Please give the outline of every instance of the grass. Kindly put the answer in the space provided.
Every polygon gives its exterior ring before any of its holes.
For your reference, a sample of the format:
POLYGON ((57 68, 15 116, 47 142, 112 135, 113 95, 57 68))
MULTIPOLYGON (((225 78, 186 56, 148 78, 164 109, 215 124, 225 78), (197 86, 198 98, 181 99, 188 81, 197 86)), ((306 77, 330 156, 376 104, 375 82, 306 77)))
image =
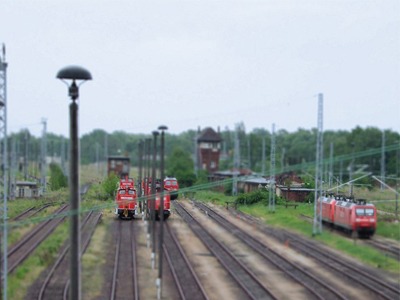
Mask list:
POLYGON ((106 262, 106 257, 103 255, 108 251, 106 250, 109 246, 107 243, 107 227, 110 223, 106 221, 102 221, 96 228, 95 232, 92 238, 88 248, 82 258, 82 288, 84 292, 86 298, 91 299, 100 296, 101 291, 104 284, 103 267, 106 262), (94 277, 93 274, 98 274, 94 277))
POLYGON ((21 266, 16 269, 12 274, 8 276, 8 294, 10 299, 23 300, 29 288, 37 279, 43 270, 50 266, 55 260, 58 254, 58 251, 68 235, 68 230, 69 226, 67 221, 58 226, 51 236, 42 242, 38 248, 23 262, 21 266))

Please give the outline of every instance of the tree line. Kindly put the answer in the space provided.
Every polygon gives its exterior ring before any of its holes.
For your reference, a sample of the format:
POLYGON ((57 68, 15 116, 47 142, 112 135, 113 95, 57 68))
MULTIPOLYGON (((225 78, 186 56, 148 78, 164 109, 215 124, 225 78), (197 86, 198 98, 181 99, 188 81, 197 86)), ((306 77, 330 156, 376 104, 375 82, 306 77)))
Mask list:
MULTIPOLYGON (((349 167, 352 162, 355 171, 360 170, 367 171, 379 175, 384 171, 386 177, 399 178, 399 170, 400 134, 391 130, 383 130, 373 127, 362 128, 358 126, 350 131, 323 131, 323 142, 324 173, 332 172, 333 176, 347 176, 349 167), (382 168, 382 158, 385 162, 382 168)), ((243 123, 234 130, 227 128, 219 132, 222 138, 220 168, 222 170, 232 169, 233 165, 235 139, 239 140, 240 167, 268 175, 270 168, 271 139, 272 133, 264 128, 257 128, 247 133, 243 123)), ((80 137, 80 158, 81 164, 90 164, 105 161, 107 155, 122 155, 130 157, 132 166, 138 166, 138 148, 139 142, 147 138, 153 138, 151 134, 137 134, 120 131, 109 133, 101 129, 97 129, 80 137)), ((292 133, 282 129, 275 132, 275 167, 276 173, 284 172, 293 169, 313 171, 316 154, 317 129, 300 129, 292 133)), ((195 140, 198 133, 196 130, 189 130, 180 134, 165 133, 165 148, 167 172, 184 172, 183 177, 191 176, 191 183, 195 178, 193 163, 195 147, 195 140)), ((40 169, 43 146, 43 138, 31 135, 26 129, 8 136, 9 154, 19 169, 24 167, 24 162, 36 162, 37 168, 40 169)), ((68 160, 68 138, 48 132, 46 136, 46 157, 52 157, 58 163, 68 160)))

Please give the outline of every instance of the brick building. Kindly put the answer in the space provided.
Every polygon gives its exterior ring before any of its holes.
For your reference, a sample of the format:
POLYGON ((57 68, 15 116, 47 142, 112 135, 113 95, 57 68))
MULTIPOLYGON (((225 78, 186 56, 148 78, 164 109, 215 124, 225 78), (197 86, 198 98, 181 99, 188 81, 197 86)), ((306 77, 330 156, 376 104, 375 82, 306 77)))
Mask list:
POLYGON ((198 162, 197 168, 201 170, 206 170, 210 174, 216 172, 219 168, 219 160, 220 156, 221 144, 222 139, 219 132, 214 131, 210 126, 198 133, 197 142, 197 164, 198 162))

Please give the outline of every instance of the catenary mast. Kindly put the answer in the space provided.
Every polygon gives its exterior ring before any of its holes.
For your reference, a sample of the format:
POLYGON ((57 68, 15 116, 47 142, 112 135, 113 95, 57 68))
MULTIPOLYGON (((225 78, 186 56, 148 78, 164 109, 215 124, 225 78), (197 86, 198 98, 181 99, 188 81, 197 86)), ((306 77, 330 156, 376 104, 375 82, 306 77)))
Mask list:
POLYGON ((3 258, 2 273, 2 295, 4 300, 7 300, 7 268, 8 270, 7 261, 7 248, 8 244, 7 239, 8 234, 7 221, 7 209, 8 187, 8 179, 7 139, 7 70, 7 64, 5 58, 6 51, 5 50, 5 44, 2 44, 2 49, 0 56, 0 133, 2 164, 0 182, 1 180, 1 185, 0 189, 3 197, 3 205, 1 209, 0 208, 3 228, 2 239, 3 258))

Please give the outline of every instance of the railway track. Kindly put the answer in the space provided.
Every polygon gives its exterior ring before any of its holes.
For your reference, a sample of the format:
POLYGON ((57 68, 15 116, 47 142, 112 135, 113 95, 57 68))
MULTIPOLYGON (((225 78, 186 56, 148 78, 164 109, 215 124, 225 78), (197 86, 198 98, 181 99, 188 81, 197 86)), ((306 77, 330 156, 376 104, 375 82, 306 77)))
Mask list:
POLYGON ((41 242, 49 236, 65 218, 65 212, 67 211, 68 205, 64 205, 57 210, 54 214, 57 217, 51 218, 43 222, 38 225, 8 250, 8 265, 7 267, 8 273, 11 273, 39 246, 41 242))
POLYGON ((257 224, 259 229, 267 235, 273 237, 282 243, 286 243, 290 242, 291 248, 314 259, 331 270, 335 271, 342 278, 347 278, 352 285, 356 284, 364 289, 369 291, 374 295, 376 299, 386 299, 391 300, 400 298, 400 288, 399 283, 395 284, 383 279, 381 275, 372 269, 365 266, 362 266, 328 251, 324 248, 321 248, 319 244, 312 240, 303 238, 293 233, 281 229, 277 230, 266 226, 254 218, 239 211, 229 210, 234 214, 241 218, 257 224))
POLYGON ((383 253, 400 261, 400 249, 398 246, 388 243, 385 244, 383 241, 377 240, 374 238, 372 238, 368 240, 364 240, 363 242, 373 247, 378 249, 383 253))
POLYGON ((172 274, 180 296, 182 300, 207 300, 209 299, 187 257, 170 225, 166 221, 164 224, 164 236, 163 251, 172 274))
MULTIPOLYGON (((37 300, 54 299, 68 299, 69 281, 69 264, 68 255, 70 247, 69 242, 67 240, 61 249, 57 258, 51 267, 45 270, 28 292, 26 300, 39 299, 37 300)), ((95 213, 91 211, 85 217, 81 225, 81 242, 82 240, 81 256, 84 253, 88 245, 96 227, 101 217, 101 213, 95 213)))
POLYGON ((15 217, 10 220, 12 222, 16 222, 30 218, 34 216, 38 213, 50 206, 52 205, 50 202, 39 207, 31 207, 21 213, 15 217))
POLYGON ((136 250, 135 231, 133 230, 134 222, 119 221, 115 221, 117 229, 116 236, 117 237, 116 244, 112 282, 109 300, 123 299, 132 299, 139 300, 139 291, 136 256, 136 250))
POLYGON ((316 299, 346 299, 348 298, 328 283, 319 278, 311 272, 297 264, 290 261, 276 251, 272 249, 255 238, 229 221, 209 207, 200 202, 195 202, 195 205, 202 210, 217 223, 239 239, 260 255, 271 264, 282 271, 288 276, 300 284, 316 299))
POLYGON ((256 275, 239 260, 235 256, 228 248, 210 234, 181 204, 175 201, 174 206, 179 215, 186 221, 192 230, 206 246, 210 251, 218 260, 228 272, 236 282, 238 286, 242 289, 245 295, 250 299, 277 299, 257 277, 256 275))
MULTIPOLYGON (((378 250, 384 254, 389 256, 395 259, 400 260, 400 247, 391 243, 386 243, 381 240, 380 240, 375 237, 371 237, 368 239, 360 239, 358 240, 372 247, 373 247, 378 250)), ((347 238, 351 238, 351 236, 342 231, 336 230, 332 228, 332 227, 325 223, 324 228, 342 236, 347 238)), ((301 218, 305 220, 310 223, 314 222, 313 221, 311 217, 305 215, 301 215, 301 218)))

